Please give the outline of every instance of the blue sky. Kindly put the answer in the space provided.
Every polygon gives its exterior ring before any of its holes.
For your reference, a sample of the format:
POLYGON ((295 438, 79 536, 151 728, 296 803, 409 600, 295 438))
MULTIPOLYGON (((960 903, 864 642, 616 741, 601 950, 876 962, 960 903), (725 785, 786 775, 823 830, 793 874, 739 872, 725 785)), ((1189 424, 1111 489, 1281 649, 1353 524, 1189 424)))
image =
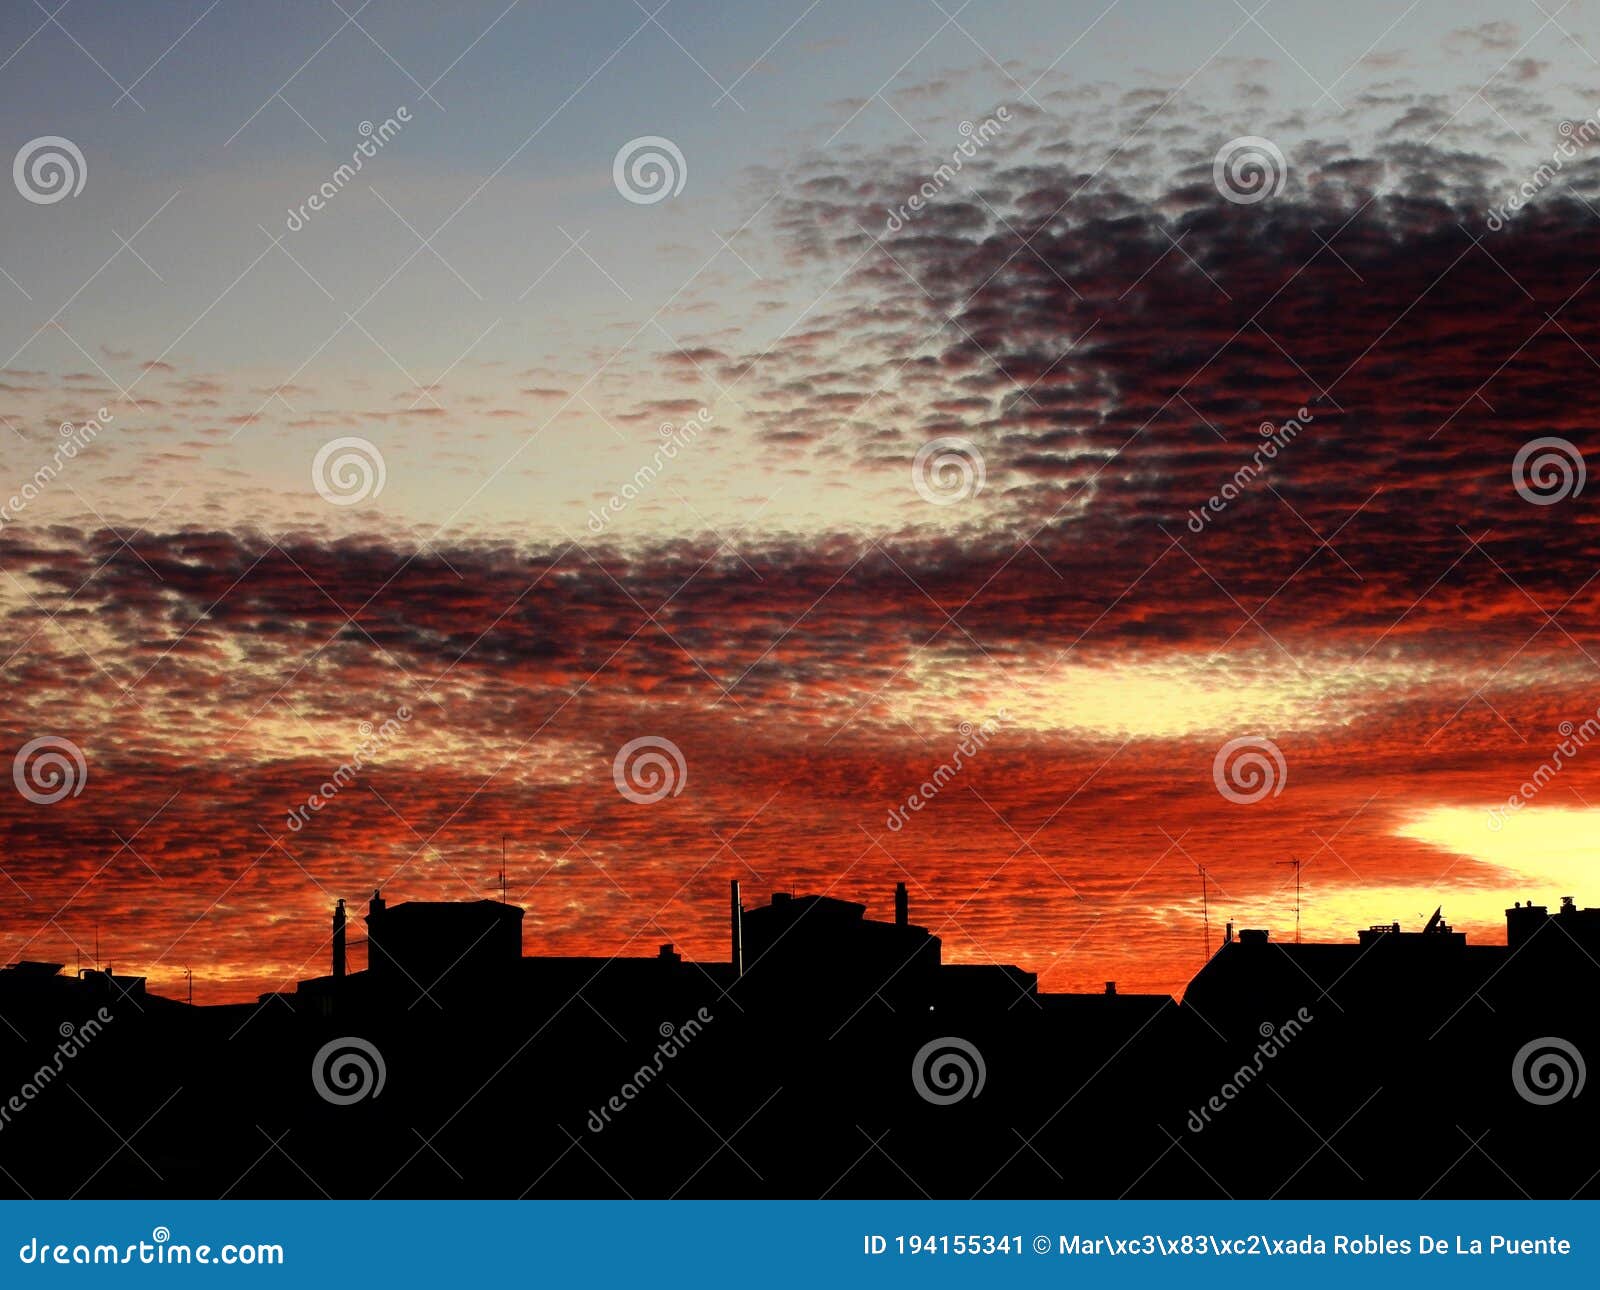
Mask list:
MULTIPOLYGON (((5 257, 47 315, 98 261, 181 187, 184 195, 139 240, 152 266, 185 264, 165 290, 127 256, 85 301, 106 344, 163 348, 260 250, 261 236, 352 150, 358 125, 408 104, 416 120, 369 180, 419 232, 430 233, 471 195, 436 247, 489 302, 455 298, 450 273, 426 255, 391 284, 385 302, 395 351, 447 362, 499 312, 510 324, 488 351, 512 354, 559 343, 568 328, 549 316, 630 317, 629 303, 595 274, 559 274, 517 311, 515 297, 567 245, 558 229, 588 230, 592 254, 646 303, 674 289, 717 228, 728 233, 757 208, 765 182, 824 145, 864 96, 883 90, 828 146, 829 151, 929 138, 1000 101, 1092 84, 1179 86, 1216 50, 1172 112, 1223 109, 1220 73, 1260 59, 1250 75, 1314 125, 1338 119, 1317 85, 1354 90, 1376 79, 1368 67, 1349 71, 1367 53, 1403 52, 1410 81, 1442 90, 1498 61, 1495 50, 1453 64, 1444 49, 1451 30, 1511 17, 1538 57, 1590 67, 1533 6, 1270 3, 1254 25, 1240 6, 1149 2, 936 5, 930 0, 723 5, 674 0, 652 20, 636 3, 451 5, 315 0, 273 4, 72 0, 54 25, 33 3, 8 4, 0 18, 0 112, 17 144, 42 133, 66 135, 84 149, 94 181, 80 200, 40 217, 5 195, 5 257), (689 159, 690 185, 671 209, 633 210, 617 203, 609 182, 611 156, 624 141, 647 133, 673 138, 689 159)), ((363 184, 296 252, 339 298, 361 299, 416 243, 363 184)), ((258 310, 253 328, 219 324, 185 341, 186 352, 208 361, 297 360, 309 303, 253 280, 240 295, 258 310)), ((27 336, 29 309, 10 312, 0 341, 27 336)), ((360 366, 385 362, 370 345, 349 354, 360 366)), ((1570 8, 1561 26, 1581 29, 1580 10, 1570 8)))
MULTIPOLYGON (((40 134, 70 137, 87 158, 88 184, 72 201, 40 207, 0 192, 0 292, 0 353, 14 368, 104 376, 119 397, 149 388, 139 364, 160 357, 188 378, 238 387, 225 434, 246 476, 281 485, 277 447, 299 422, 308 455, 312 418, 270 392, 290 383, 355 417, 379 398, 410 404, 447 373, 458 395, 529 418, 507 426, 459 416, 439 445, 407 439, 419 458, 465 452, 480 480, 553 414, 537 450, 573 468, 621 444, 620 476, 660 420, 637 407, 641 387, 682 408, 715 401, 704 381, 669 379, 659 355, 735 332, 753 353, 826 312, 849 257, 800 263, 772 224, 808 167, 890 157, 913 178, 948 157, 962 120, 981 120, 1002 103, 1033 110, 1028 148, 1069 144, 1113 182, 1152 164, 1172 128, 1221 139, 1265 132, 1295 142, 1362 137, 1368 96, 1437 94, 1464 108, 1458 124, 1499 129, 1495 113, 1472 92, 1491 80, 1515 92, 1514 59, 1540 59, 1545 80, 1582 80, 1594 60, 1569 40, 1588 20, 1575 3, 1550 15, 1536 6, 1271 3, 1251 13, 1238 4, 889 2, 728 5, 677 0, 650 12, 638 4, 372 3, 70 3, 55 14, 33 3, 8 4, 0 16, 0 112, 14 150, 40 134), (671 138, 687 160, 687 183, 677 198, 645 207, 619 200, 610 172, 619 147, 645 134, 671 138), (404 105, 413 119, 322 214, 291 235, 285 218, 353 154, 363 122, 380 123, 404 105), (604 364, 607 378, 550 407, 519 391, 572 389, 604 364)), ((413 520, 513 520, 521 493, 495 484, 440 493, 401 470, 389 501, 413 520)), ((771 493, 750 479, 710 488, 694 511, 740 520, 771 493), (717 507, 731 488, 742 506, 717 507)), ((95 509, 138 519, 113 488, 95 509)), ((742 409, 727 408, 718 425, 735 434, 742 409)), ((48 415, 83 415, 69 399, 48 415)))

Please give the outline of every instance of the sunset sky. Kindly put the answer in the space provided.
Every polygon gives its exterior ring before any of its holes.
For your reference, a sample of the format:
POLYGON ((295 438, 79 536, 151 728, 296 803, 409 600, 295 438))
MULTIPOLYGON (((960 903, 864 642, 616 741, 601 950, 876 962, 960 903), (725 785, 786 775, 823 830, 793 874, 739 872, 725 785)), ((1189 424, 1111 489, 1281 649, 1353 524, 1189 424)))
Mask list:
POLYGON ((0 115, 14 176, 0 187, 0 732, 13 779, 0 794, 0 955, 113 965, 201 1003, 245 999, 325 971, 333 900, 496 897, 503 836, 527 953, 726 955, 726 890, 829 892, 888 918, 897 880, 953 961, 1018 963, 1052 989, 1179 990, 1205 959, 1199 866, 1207 869, 1211 946, 1226 920, 1294 935, 1294 858, 1303 862, 1303 935, 1345 940, 1367 924, 1444 916, 1476 939, 1500 939, 1512 899, 1600 904, 1591 843, 1599 824, 1600 561, 1587 467, 1600 375, 1600 14, 1593 1, 1185 4, 1139 0, 705 3, 362 0, 49 0, 0 8, 0 115), (668 795, 619 791, 618 751, 639 738, 670 743, 668 795), (290 816, 359 754, 363 765, 302 821, 290 816), (927 804, 889 821, 981 729, 927 804), (665 187, 625 165, 633 143, 667 165, 665 187), (25 163, 51 151, 70 171, 65 192, 25 163), (1219 164, 1241 138, 1266 171, 1219 164))

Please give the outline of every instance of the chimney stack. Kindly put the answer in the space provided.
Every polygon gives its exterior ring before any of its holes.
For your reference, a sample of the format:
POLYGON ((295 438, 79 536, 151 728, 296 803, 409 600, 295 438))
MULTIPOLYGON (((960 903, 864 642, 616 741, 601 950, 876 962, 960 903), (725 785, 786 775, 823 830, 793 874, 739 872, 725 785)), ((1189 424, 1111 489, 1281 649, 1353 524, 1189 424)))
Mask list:
POLYGON ((731 954, 730 958, 733 974, 736 979, 743 976, 743 966, 742 909, 740 882, 736 879, 731 881, 730 915, 731 919, 731 954))
POLYGON ((332 974, 335 979, 343 979, 346 973, 346 921, 345 902, 340 898, 333 913, 332 928, 332 974))
POLYGON ((909 916, 907 887, 903 881, 896 884, 895 895, 895 924, 900 927, 908 926, 909 916))

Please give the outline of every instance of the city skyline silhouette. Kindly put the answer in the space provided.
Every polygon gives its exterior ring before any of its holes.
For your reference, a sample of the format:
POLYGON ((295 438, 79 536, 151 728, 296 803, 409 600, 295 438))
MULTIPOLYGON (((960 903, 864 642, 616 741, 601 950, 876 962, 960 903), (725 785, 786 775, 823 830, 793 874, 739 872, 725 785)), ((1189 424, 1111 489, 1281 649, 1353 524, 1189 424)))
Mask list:
POLYGON ((0 969, 0 1010, 9 1025, 2 1075, 27 1091, 0 1115, 0 1166, 18 1195, 1009 1195, 1363 1196, 1595 1194, 1594 1099, 1582 1097, 1598 1033, 1593 1011, 1569 1006, 1600 981, 1600 909, 1517 901, 1506 911, 1507 945, 1473 945, 1437 912, 1418 928, 1376 924, 1345 943, 1294 943, 1230 924, 1181 999, 1122 991, 1113 980, 1093 995, 1040 992, 1036 976, 1010 965, 944 964, 939 939, 914 921, 906 884, 897 885, 888 921, 837 897, 781 892, 753 907, 731 881, 725 961, 688 961, 667 943, 650 956, 524 956, 521 908, 499 901, 395 901, 373 890, 357 938, 343 899, 329 913, 326 972, 248 1004, 195 1005, 159 997, 135 971, 24 961, 0 969), (364 940, 366 966, 349 962, 364 940))
POLYGON ((1589 470, 1600 337, 1599 16, 1534 4, 1197 6, 1173 0, 776 0, 329 2, 35 0, 0 11, 0 537, 0 1104, 0 1187, 20 1194, 299 1195, 1592 1195, 1595 840, 1600 831, 1600 559, 1589 470))

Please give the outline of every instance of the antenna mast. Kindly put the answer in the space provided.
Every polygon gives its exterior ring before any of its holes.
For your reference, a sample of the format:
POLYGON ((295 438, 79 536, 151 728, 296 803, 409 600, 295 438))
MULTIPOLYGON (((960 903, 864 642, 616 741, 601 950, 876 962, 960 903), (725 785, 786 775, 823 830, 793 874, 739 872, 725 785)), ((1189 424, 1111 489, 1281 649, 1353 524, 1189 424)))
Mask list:
POLYGON ((1197 869, 1202 880, 1202 906, 1206 960, 1210 958, 1208 901, 1207 872, 1204 866, 1196 864, 1197 869))
POLYGON ((506 863, 507 835, 502 834, 502 863, 500 873, 501 904, 506 904, 506 863))
POLYGON ((1280 865, 1287 865, 1293 867, 1295 880, 1295 908, 1296 944, 1301 943, 1301 871, 1304 864, 1296 858, 1289 861, 1275 862, 1280 865))

